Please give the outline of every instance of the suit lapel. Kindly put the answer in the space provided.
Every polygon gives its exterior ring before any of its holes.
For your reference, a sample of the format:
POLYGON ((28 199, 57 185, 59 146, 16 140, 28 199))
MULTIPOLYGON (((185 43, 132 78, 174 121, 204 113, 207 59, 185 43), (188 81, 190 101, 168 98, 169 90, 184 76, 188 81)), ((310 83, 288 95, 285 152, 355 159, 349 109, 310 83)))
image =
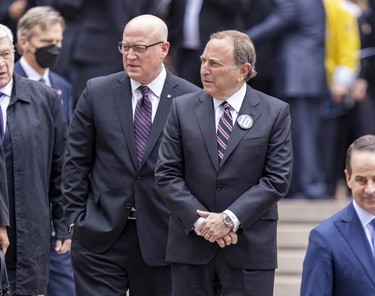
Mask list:
POLYGON ((170 109, 171 104, 174 97, 178 96, 178 92, 176 90, 177 84, 172 82, 170 74, 168 72, 166 79, 160 98, 157 110, 153 121, 151 130, 149 138, 147 144, 143 160, 139 167, 141 167, 147 159, 153 150, 159 139, 163 131, 170 109))
POLYGON ((249 115, 253 121, 253 126, 249 129, 243 129, 235 122, 228 144, 222 163, 223 166, 225 162, 236 147, 241 141, 247 133, 251 131, 252 129, 256 129, 257 120, 262 112, 259 107, 259 99, 256 93, 248 85, 246 94, 239 113, 238 117, 242 115, 249 115))
POLYGON ((136 154, 135 143, 133 120, 132 102, 131 97, 132 96, 131 89, 130 80, 125 74, 123 80, 118 81, 121 82, 113 88, 114 95, 117 107, 118 116, 120 121, 121 127, 130 156, 136 169, 138 167, 138 163, 136 154))
POLYGON ((341 220, 335 222, 336 226, 345 239, 347 243, 352 250, 354 255, 362 266, 370 281, 375 287, 375 261, 373 257, 372 251, 363 228, 361 223, 355 211, 352 202, 347 207, 344 215, 341 220))
POLYGON ((201 96, 198 99, 200 103, 197 104, 194 109, 195 116, 204 142, 206 146, 209 155, 216 169, 219 170, 219 165, 218 158, 216 134, 215 119, 214 109, 213 104, 212 97, 202 92, 201 96))

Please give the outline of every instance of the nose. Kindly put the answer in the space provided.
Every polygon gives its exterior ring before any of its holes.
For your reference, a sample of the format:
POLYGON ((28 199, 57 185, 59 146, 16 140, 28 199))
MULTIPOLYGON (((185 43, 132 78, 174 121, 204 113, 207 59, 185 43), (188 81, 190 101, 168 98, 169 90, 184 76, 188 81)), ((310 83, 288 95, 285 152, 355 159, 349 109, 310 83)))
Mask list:
POLYGON ((375 194, 375 183, 374 181, 370 181, 366 184, 365 191, 366 193, 370 195, 371 195, 375 194))

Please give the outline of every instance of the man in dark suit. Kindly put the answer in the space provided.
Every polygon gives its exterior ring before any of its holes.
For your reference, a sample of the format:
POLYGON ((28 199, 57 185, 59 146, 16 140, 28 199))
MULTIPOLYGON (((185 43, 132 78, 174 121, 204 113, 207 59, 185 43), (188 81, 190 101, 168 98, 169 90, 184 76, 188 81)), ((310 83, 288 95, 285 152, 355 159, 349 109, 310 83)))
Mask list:
POLYGON ((169 73, 162 64, 169 50, 168 31, 166 24, 160 19, 151 15, 142 15, 131 20, 125 27, 122 41, 117 44, 122 56, 125 71, 89 80, 80 98, 71 122, 66 151, 66 160, 63 172, 63 189, 67 221, 72 231, 72 259, 75 276, 77 295, 124 295, 129 288, 131 294, 136 296, 153 295, 170 296, 170 266, 165 260, 166 252, 168 221, 168 211, 155 189, 154 171, 163 130, 173 97, 199 90, 196 86, 169 73))
MULTIPOLYGON (((65 79, 56 73, 50 70, 58 58, 62 44, 63 32, 65 25, 64 20, 59 13, 50 7, 46 6, 38 6, 27 11, 18 23, 17 31, 18 37, 18 47, 22 55, 19 61, 16 62, 14 71, 19 75, 33 80, 40 81, 50 86, 56 90, 61 100, 66 121, 69 123, 72 115, 72 87, 65 79)), ((70 252, 63 254, 57 253, 55 249, 56 239, 55 231, 52 232, 50 270, 48 282, 48 296, 56 296, 75 295, 73 272, 71 262, 70 252)))
POLYGON ((301 296, 368 296, 375 295, 375 237, 375 135, 365 135, 354 141, 347 150, 345 175, 347 184, 352 193, 353 201, 346 207, 313 229, 310 234, 309 243, 303 265, 301 296))
POLYGON ((236 31, 223 31, 212 35, 201 57, 201 74, 204 91, 179 97, 173 101, 159 152, 159 159, 155 172, 157 189, 170 210, 167 256, 167 261, 172 262, 173 295, 237 295, 268 296, 273 295, 274 273, 277 266, 276 231, 278 216, 276 203, 287 193, 291 174, 292 156, 289 107, 286 103, 248 87, 246 81, 255 75, 255 49, 247 35, 236 31))
POLYGON ((324 63, 325 51, 325 10, 321 0, 283 0, 275 2, 274 9, 270 15, 261 22, 250 28, 247 33, 257 45, 278 41, 275 48, 275 64, 273 70, 274 94, 289 104, 292 120, 292 131, 294 158, 293 176, 288 197, 318 199, 327 197, 327 188, 323 170, 323 161, 319 143, 321 128, 320 108, 322 100, 327 93, 326 76, 324 63))
POLYGON ((0 103, 3 113, 4 131, 3 146, 6 162, 7 184, 9 199, 9 205, 10 227, 8 232, 10 243, 6 256, 7 268, 12 291, 17 295, 40 295, 46 293, 49 272, 51 233, 51 220, 56 233, 56 252, 63 254, 69 250, 71 242, 65 225, 62 204, 61 181, 61 175, 66 136, 66 125, 59 96, 55 91, 39 82, 23 78, 14 73, 14 56, 13 37, 10 30, 6 26, 0 25, 0 90, 1 94, 0 103))

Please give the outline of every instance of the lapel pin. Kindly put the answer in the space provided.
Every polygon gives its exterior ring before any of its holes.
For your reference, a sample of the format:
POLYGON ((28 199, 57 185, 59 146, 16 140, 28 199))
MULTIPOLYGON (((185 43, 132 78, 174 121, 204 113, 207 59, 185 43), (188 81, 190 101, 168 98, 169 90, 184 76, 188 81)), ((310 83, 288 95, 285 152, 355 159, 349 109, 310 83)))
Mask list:
POLYGON ((253 119, 248 115, 242 115, 237 118, 237 124, 238 124, 240 128, 245 129, 250 129, 252 127, 253 123, 253 119))

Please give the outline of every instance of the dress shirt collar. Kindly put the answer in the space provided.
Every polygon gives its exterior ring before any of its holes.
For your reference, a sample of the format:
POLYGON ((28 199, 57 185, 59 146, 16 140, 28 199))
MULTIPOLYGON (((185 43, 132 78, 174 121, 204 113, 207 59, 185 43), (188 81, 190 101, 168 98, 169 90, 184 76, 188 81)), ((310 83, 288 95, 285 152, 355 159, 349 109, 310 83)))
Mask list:
MULTIPOLYGON (((247 85, 245 82, 242 87, 235 93, 232 96, 225 100, 231 105, 231 109, 232 107, 237 113, 238 114, 242 105, 244 98, 246 94, 247 85)), ((213 98, 214 107, 215 111, 224 101, 224 100, 219 100, 215 98, 213 98)))
POLYGON ((27 78, 32 79, 30 80, 38 81, 42 78, 45 80, 47 85, 51 86, 51 83, 49 77, 49 68, 46 68, 44 75, 41 75, 34 69, 32 67, 26 60, 23 56, 22 56, 19 61, 26 74, 27 78))
MULTIPOLYGON (((148 87, 157 98, 160 98, 163 88, 164 84, 167 74, 165 67, 162 64, 162 69, 160 73, 154 80, 147 84, 148 87)), ((136 92, 141 85, 142 84, 132 79, 130 79, 132 92, 135 98, 136 96, 137 98, 136 92)))
POLYGON ((375 216, 366 211, 359 206, 353 198, 353 205, 356 212, 363 227, 363 228, 367 227, 370 222, 375 218, 375 216))
POLYGON ((11 97, 12 90, 13 86, 13 77, 10 81, 5 87, 1 88, 0 87, 0 92, 9 97, 11 97))

